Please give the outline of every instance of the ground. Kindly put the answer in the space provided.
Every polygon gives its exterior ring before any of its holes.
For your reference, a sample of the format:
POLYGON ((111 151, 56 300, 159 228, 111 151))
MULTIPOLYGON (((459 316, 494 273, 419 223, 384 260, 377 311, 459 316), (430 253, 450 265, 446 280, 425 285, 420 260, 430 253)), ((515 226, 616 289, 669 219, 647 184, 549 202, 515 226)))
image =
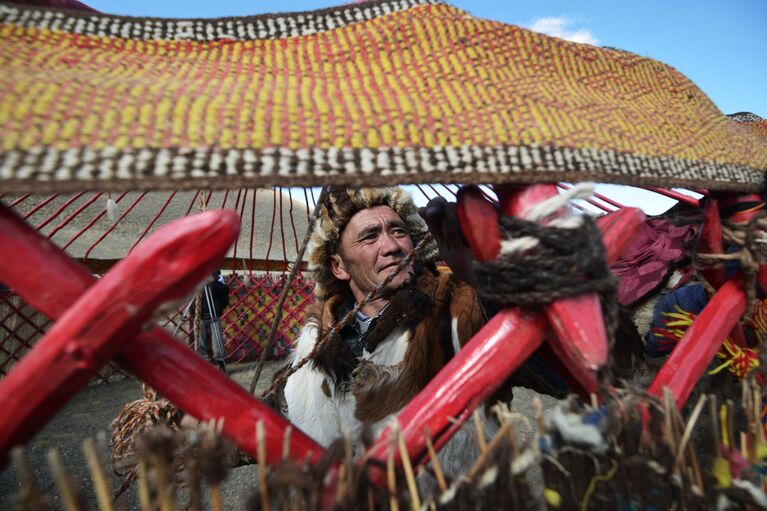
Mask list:
MULTIPOLYGON (((94 438, 101 430, 111 435, 110 424, 124 404, 142 397, 141 383, 132 379, 85 387, 28 443, 26 451, 40 488, 54 500, 54 506, 60 509, 59 498, 47 461, 47 452, 56 447, 61 453, 66 470, 80 481, 89 508, 96 508, 96 502, 82 448, 84 438, 94 438)), ((223 486, 225 509, 242 509, 249 492, 241 489, 252 487, 257 478, 255 465, 235 468, 223 486)), ((14 467, 9 463, 0 473, 0 510, 13 509, 20 486, 14 467)), ((271 362, 266 365, 259 382, 257 392, 266 389, 274 373, 282 364, 278 362, 271 362)), ((231 376, 245 387, 249 386, 254 369, 244 366, 232 369, 231 376)), ((127 509, 138 509, 134 488, 127 492, 125 500, 127 509)), ((113 488, 117 488, 118 478, 113 478, 113 488)))
MULTIPOLYGON (((142 396, 141 383, 134 380, 125 380, 90 386, 78 393, 27 445, 26 451, 36 476, 39 488, 53 499, 55 508, 61 508, 57 491, 47 461, 47 452, 54 447, 60 451, 65 466, 70 474, 80 481, 89 509, 97 507, 81 446, 85 438, 94 438, 101 430, 111 434, 110 423, 118 414, 123 405, 142 396)), ((223 486, 224 509, 242 509, 257 479, 256 465, 237 467, 232 471, 223 486)), ((10 463, 0 473, 0 509, 13 509, 20 486, 14 467, 10 463)), ((532 404, 535 393, 522 389, 515 389, 514 407, 517 412, 532 418, 535 414, 532 404)), ((253 372, 253 367, 244 367, 233 368, 231 376, 245 387, 249 385, 253 372)), ((283 363, 271 362, 266 365, 259 382, 258 391, 264 390, 271 380, 273 374, 283 363)), ((129 510, 138 509, 134 486, 124 497, 125 508, 129 510)), ((555 401, 542 395, 545 409, 551 407, 555 401)), ((518 433, 523 436, 529 436, 530 429, 520 428, 518 433)), ((119 481, 114 478, 112 483, 115 488, 119 481)))

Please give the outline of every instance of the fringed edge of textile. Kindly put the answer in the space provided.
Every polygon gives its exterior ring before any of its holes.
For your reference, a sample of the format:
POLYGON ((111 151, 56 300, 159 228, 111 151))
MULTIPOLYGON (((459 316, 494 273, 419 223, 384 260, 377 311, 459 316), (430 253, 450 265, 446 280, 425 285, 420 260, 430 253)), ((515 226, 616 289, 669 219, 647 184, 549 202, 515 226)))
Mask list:
POLYGON ((677 187, 701 187, 719 190, 758 191, 766 169, 668 157, 648 156, 606 150, 535 145, 489 147, 474 146, 359 149, 344 148, 306 149, 269 148, 265 149, 171 148, 118 149, 113 147, 94 149, 86 147, 61 150, 48 147, 0 152, 0 193, 62 193, 87 190, 110 191, 208 189, 229 189, 242 187, 311 186, 322 184, 357 186, 374 186, 417 183, 523 183, 596 180, 607 183, 677 187), (702 177, 708 175, 718 175, 717 179, 702 177))
POLYGON ((161 39, 180 41, 237 41, 273 39, 307 36, 340 28, 419 6, 441 3, 435 0, 371 0, 366 2, 350 4, 312 11, 201 19, 185 19, 121 16, 72 10, 19 5, 0 2, 0 22, 36 28, 45 28, 77 33, 82 35, 113 36, 149 40, 161 39))

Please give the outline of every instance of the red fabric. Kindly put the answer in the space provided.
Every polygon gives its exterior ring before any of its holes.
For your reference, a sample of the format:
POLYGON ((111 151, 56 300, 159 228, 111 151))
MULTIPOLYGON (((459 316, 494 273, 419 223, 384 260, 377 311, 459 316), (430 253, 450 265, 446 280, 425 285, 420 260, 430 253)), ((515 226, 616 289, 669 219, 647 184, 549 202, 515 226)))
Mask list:
POLYGON ((618 289, 618 298, 621 304, 628 305, 642 298, 658 287, 672 270, 672 265, 689 255, 690 246, 695 236, 696 226, 692 225, 675 226, 663 217, 649 218, 636 232, 634 241, 611 268, 614 274, 620 278, 618 289))

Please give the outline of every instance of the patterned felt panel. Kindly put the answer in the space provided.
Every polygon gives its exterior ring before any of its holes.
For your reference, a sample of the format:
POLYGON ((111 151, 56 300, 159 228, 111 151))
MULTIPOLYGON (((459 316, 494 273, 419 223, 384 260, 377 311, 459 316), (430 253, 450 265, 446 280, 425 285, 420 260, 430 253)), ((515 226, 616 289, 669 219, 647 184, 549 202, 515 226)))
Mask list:
POLYGON ((759 116, 749 112, 741 112, 739 113, 727 115, 728 117, 738 122, 743 128, 759 137, 767 143, 767 119, 762 118, 759 116))
POLYGON ((0 4, 0 192, 143 189, 336 184, 386 184, 420 182, 521 182, 594 180, 608 182, 756 190, 767 167, 767 142, 724 116, 694 84, 667 65, 626 52, 567 42, 512 26, 475 18, 456 8, 426 0, 391 0, 355 4, 309 13, 203 20, 140 19, 0 4))

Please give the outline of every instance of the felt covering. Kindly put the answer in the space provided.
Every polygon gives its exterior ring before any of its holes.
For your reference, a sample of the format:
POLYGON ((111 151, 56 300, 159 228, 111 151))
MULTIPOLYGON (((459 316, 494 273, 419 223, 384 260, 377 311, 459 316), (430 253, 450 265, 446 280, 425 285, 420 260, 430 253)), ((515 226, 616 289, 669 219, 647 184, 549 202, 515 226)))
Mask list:
POLYGON ((370 186, 414 182, 491 182, 594 181, 756 191, 767 168, 767 141, 724 116, 690 80, 665 64, 627 52, 569 42, 505 24, 476 18, 456 8, 429 0, 379 0, 313 12, 201 20, 132 18, 0 3, 0 192, 202 188, 335 184, 370 186))

